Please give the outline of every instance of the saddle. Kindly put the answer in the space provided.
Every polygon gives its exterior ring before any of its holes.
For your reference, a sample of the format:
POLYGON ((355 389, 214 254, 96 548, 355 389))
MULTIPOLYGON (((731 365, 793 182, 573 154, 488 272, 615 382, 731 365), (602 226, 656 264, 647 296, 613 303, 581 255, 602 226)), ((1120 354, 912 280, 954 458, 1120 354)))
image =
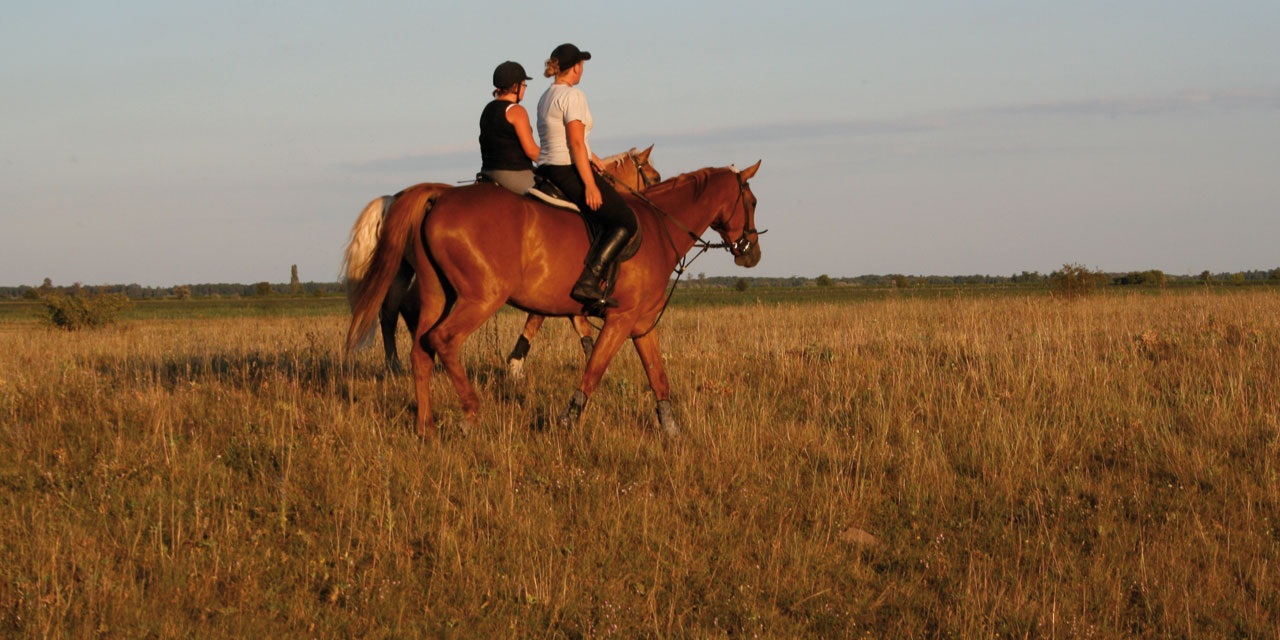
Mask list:
MULTIPOLYGON (((527 192, 526 196, 535 198, 550 206, 575 212, 583 221, 587 232, 589 244, 594 243, 597 237, 607 229, 592 217, 582 215, 581 209, 567 197, 557 185, 542 175, 535 174, 534 179, 535 185, 527 192)), ((623 250, 606 275, 606 294, 611 294, 619 265, 634 256, 642 243, 642 235, 638 225, 636 231, 628 244, 623 250)), ((497 184, 493 179, 482 173, 477 173, 476 183, 497 184)))

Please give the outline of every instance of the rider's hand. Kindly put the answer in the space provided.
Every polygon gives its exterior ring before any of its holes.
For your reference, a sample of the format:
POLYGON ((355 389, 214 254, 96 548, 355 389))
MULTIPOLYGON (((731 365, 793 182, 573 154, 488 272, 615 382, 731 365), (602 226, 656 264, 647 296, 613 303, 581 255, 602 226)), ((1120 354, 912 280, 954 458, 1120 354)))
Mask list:
POLYGON ((589 183, 585 185, 585 199, 586 203, 591 210, 594 211, 599 209, 603 202, 602 196, 597 186, 593 183, 589 183))

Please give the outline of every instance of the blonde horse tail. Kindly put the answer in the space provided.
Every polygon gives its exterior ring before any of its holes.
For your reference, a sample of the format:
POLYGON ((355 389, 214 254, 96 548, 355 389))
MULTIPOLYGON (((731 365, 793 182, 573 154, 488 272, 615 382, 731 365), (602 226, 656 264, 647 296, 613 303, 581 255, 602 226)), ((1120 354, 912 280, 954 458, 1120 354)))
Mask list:
POLYGON ((351 230, 349 242, 345 251, 341 272, 349 304, 354 309, 356 297, 356 290, 359 284, 367 275, 381 231, 383 218, 394 200, 393 196, 381 196, 371 201, 361 212, 351 230))
MULTIPOLYGON (((381 220, 381 232, 373 234, 376 240, 372 254, 364 264, 364 272, 359 279, 348 279, 352 318, 346 337, 345 346, 347 353, 356 350, 366 339, 372 330, 382 303, 403 259, 410 234, 420 228, 427 212, 437 195, 449 185, 427 183, 410 187, 393 199, 381 220)), ((383 207, 375 199, 361 215, 362 220, 372 209, 383 207)), ((347 274, 353 273, 350 264, 355 261, 349 245, 347 274)), ((352 246, 356 244, 354 228, 352 246)))

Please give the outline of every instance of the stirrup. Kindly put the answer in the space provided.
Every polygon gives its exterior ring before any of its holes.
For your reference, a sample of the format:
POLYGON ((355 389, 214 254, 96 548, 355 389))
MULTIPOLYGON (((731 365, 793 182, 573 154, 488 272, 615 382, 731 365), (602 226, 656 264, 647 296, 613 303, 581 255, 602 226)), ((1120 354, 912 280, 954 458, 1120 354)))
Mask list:
POLYGON ((618 307, 618 302, 612 298, 605 298, 584 303, 582 310, 583 315, 604 319, 608 309, 618 307))

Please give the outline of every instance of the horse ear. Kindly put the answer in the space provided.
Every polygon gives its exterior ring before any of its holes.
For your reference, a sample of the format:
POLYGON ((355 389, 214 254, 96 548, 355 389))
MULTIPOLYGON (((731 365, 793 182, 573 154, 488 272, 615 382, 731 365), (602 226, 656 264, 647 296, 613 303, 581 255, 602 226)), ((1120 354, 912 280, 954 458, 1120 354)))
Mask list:
POLYGON ((759 160, 753 165, 741 171, 740 176, 743 181, 748 181, 756 174, 763 160, 759 160))
POLYGON ((643 161, 647 161, 649 157, 654 145, 651 145, 643 151, 637 156, 639 160, 643 161))

